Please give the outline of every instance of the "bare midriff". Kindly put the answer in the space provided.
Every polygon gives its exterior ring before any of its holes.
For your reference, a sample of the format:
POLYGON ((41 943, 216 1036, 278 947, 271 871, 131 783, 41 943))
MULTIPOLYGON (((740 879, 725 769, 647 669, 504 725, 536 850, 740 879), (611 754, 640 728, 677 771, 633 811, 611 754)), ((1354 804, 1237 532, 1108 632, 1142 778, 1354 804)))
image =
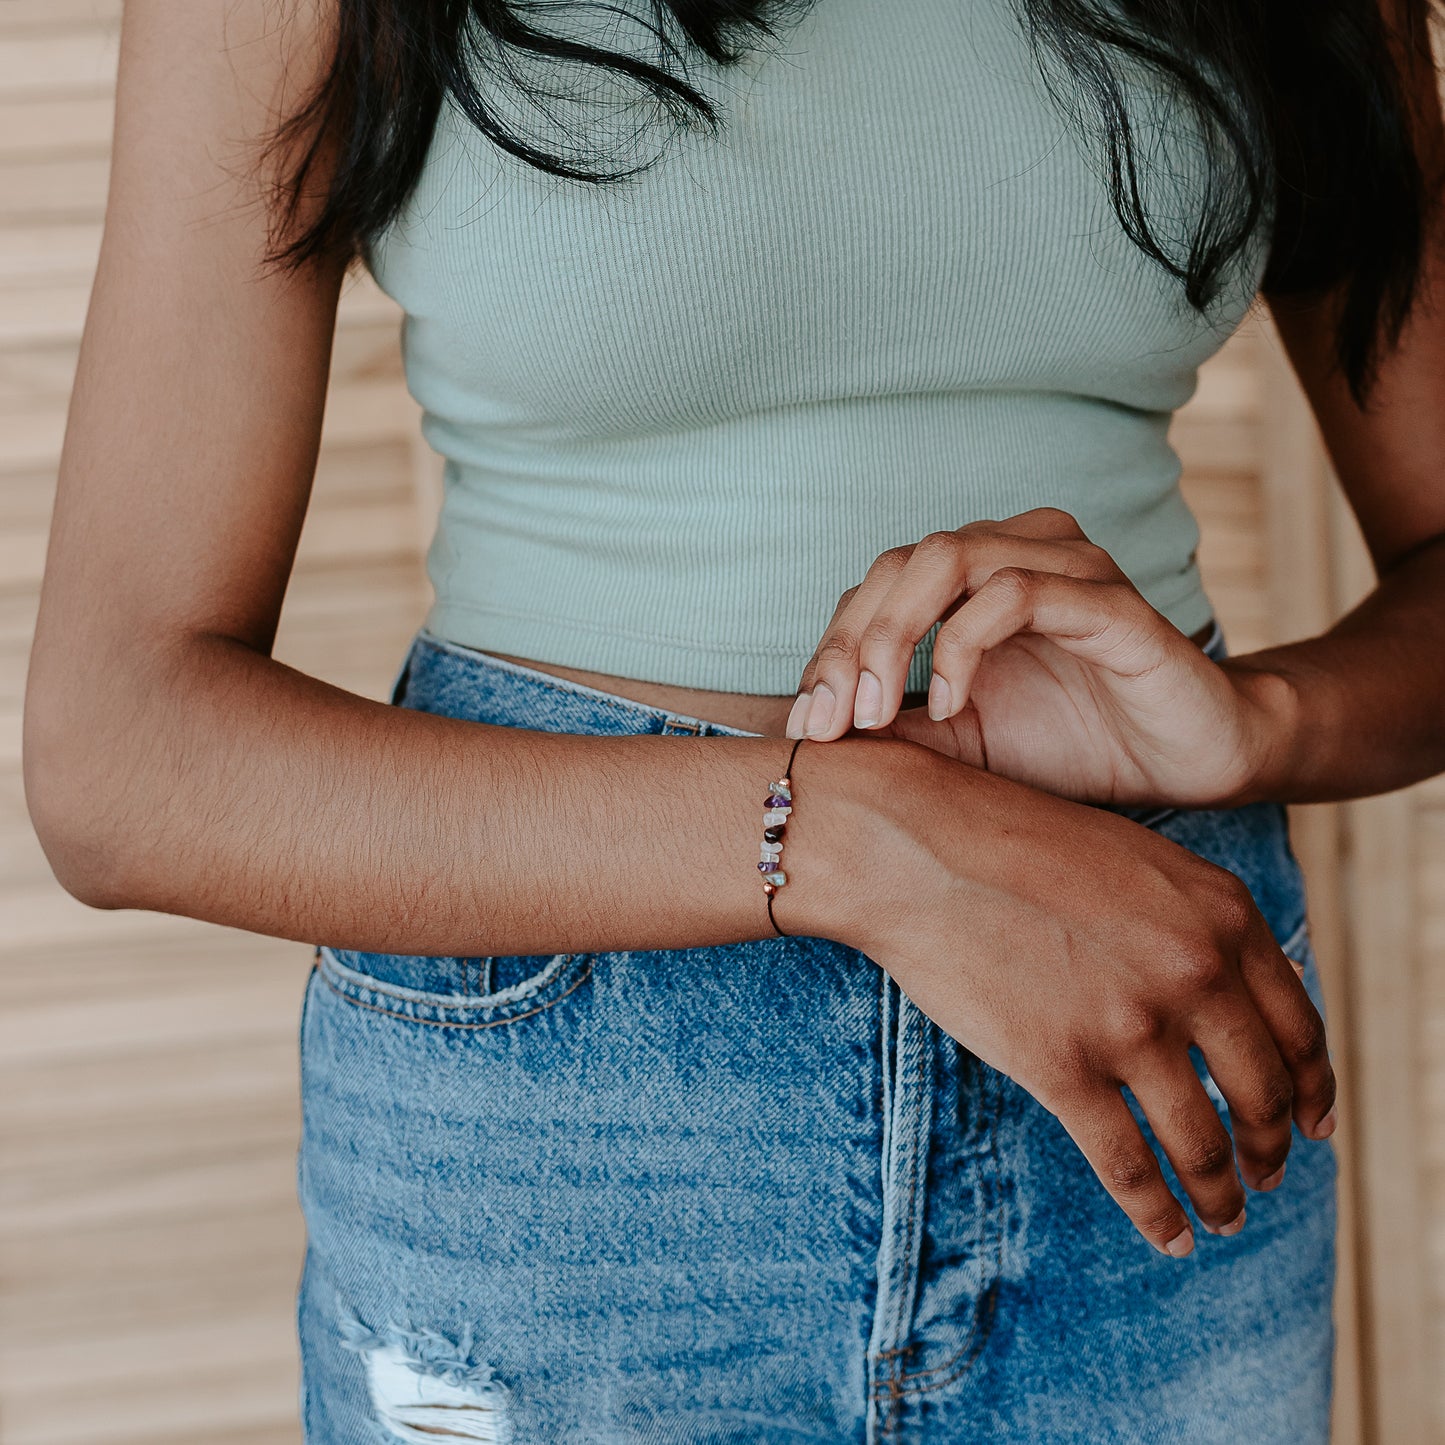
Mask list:
MULTIPOLYGON (((770 736, 782 736, 796 694, 764 695, 687 688, 563 666, 493 651, 490 655, 680 715, 717 723, 770 736)), ((911 692, 904 695, 903 708, 926 706, 926 692, 911 692)), ((1190 637, 1201 646, 1212 632, 1212 624, 1208 624, 1190 637)))

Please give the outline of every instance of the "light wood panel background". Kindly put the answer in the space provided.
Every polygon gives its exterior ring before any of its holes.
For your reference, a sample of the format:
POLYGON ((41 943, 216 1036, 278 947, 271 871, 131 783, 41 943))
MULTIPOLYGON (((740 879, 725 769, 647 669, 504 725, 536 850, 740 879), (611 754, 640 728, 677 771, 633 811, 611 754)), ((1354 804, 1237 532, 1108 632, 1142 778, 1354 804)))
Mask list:
MULTIPOLYGON (((102 218, 119 0, 0 0, 0 977, 5 978, 0 1127, 0 1440, 5 1445, 293 1445, 297 1440, 292 1304, 302 1237, 293 1193, 296 1126, 295 1027, 309 956, 303 947, 160 915, 88 911, 56 886, 27 824, 19 771, 21 695, 64 415, 102 218)), ((1311 878, 1313 916, 1346 1092, 1340 1133, 1344 1191, 1336 1441, 1388 1445, 1445 1440, 1445 939, 1445 786, 1438 782, 1380 800, 1296 811, 1294 836, 1311 878)), ((395 314, 369 283, 355 283, 344 298, 319 478, 277 650, 289 664, 379 698, 428 600, 420 557, 435 515, 435 471, 399 376, 395 314)), ((1319 630, 1369 583, 1356 538, 1332 491, 1310 418, 1267 332, 1251 325, 1209 367, 1176 429, 1190 499, 1204 523, 1204 570, 1236 651, 1319 630)))

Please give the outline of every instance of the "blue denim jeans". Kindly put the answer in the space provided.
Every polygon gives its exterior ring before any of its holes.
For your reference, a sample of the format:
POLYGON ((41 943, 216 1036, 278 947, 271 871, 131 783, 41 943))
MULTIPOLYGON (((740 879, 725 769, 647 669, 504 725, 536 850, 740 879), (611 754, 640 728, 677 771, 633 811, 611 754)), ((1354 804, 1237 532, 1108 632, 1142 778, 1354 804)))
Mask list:
MULTIPOLYGON (((1057 1120, 1020 1087, 944 1035, 864 953, 821 937, 769 937, 728 946, 547 956, 421 957, 318 948, 302 1017, 303 1134, 298 1176, 309 1240, 298 1307, 305 1439, 313 1445, 462 1438, 527 1445, 738 1445, 1023 1442, 1326 1442, 1331 1377, 1335 1159, 1332 1147, 1296 1136, 1283 1185, 1249 1197, 1246 1229, 1227 1239, 1196 1230, 1195 1252, 1178 1262, 1151 1249, 1108 1196, 1057 1120)), ((628 700, 422 634, 416 636, 391 696, 401 706, 507 726, 587 734, 744 735, 740 730, 628 700)), ((1284 809, 1265 803, 1218 811, 1149 810, 1135 819, 1239 874, 1323 1006, 1284 809)), ((1228 1126, 1224 1102, 1198 1059, 1206 1087, 1228 1126)))

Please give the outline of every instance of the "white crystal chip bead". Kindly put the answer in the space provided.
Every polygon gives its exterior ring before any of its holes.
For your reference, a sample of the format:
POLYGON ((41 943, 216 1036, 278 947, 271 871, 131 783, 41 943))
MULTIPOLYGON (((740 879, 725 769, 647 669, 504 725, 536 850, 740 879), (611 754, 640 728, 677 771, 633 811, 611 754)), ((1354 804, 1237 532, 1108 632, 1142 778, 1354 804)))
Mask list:
POLYGON ((763 857, 777 856, 781 853, 783 846, 782 842, 773 842, 763 841, 760 846, 763 857))
POLYGON ((765 810, 763 821, 763 827, 775 826, 786 822, 791 812, 791 808, 765 810))

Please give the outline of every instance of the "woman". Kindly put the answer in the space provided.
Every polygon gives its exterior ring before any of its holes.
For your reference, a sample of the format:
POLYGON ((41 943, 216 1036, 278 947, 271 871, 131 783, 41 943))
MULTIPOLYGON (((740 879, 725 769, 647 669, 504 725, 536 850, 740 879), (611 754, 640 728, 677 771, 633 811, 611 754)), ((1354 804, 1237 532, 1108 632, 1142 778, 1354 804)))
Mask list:
POLYGON ((1443 769, 1445 322, 1438 307, 1441 127, 1421 6, 1256 7, 933 0, 595 6, 319 4, 279 18, 262 0, 129 0, 124 20, 112 193, 68 432, 26 707, 27 797, 60 881, 93 906, 161 909, 297 940, 322 940, 304 1006, 301 1190, 310 1238, 299 1306, 306 1438, 592 1442, 1324 1440, 1330 1394, 1334 1092, 1300 882, 1281 803, 1390 790, 1443 769), (429 564, 438 599, 382 705, 294 672, 269 656, 315 461, 337 292, 358 256, 407 310, 407 375, 448 473, 429 564), (1167 421, 1260 289, 1273 309, 1379 569, 1376 591, 1323 638, 1227 659, 1197 574, 1167 421))

